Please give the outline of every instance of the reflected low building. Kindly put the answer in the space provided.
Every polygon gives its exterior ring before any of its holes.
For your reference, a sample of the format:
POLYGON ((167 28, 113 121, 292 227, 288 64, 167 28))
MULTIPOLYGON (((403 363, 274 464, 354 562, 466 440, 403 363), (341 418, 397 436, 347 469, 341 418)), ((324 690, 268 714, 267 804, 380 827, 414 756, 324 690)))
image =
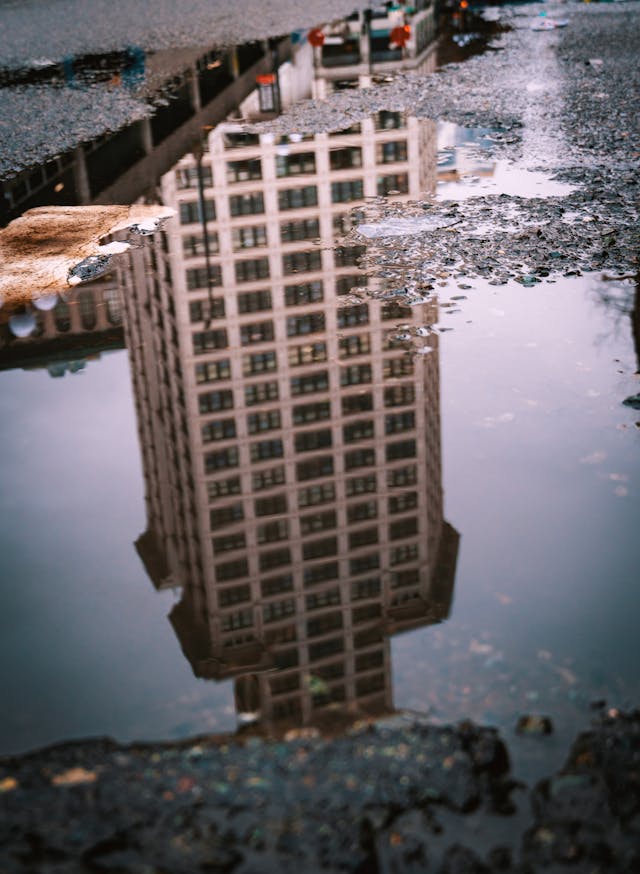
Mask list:
POLYGON ((184 589, 170 619, 196 675, 212 679, 235 678, 238 712, 258 715, 263 723, 315 723, 323 713, 375 714, 392 710, 389 634, 443 620, 450 608, 459 535, 443 520, 437 337, 430 337, 431 354, 415 357, 397 342, 398 324, 421 326, 438 320, 434 302, 408 308, 368 298, 366 275, 357 268, 366 247, 352 241, 336 246, 335 237, 349 227, 367 200, 393 192, 396 199, 408 199, 435 189, 436 143, 435 125, 386 111, 340 135, 305 137, 254 136, 229 123, 212 130, 201 154, 185 157, 162 181, 162 200, 178 213, 148 249, 135 251, 122 277, 126 321, 145 472, 148 527, 136 545, 155 586, 184 589))
POLYGON ((86 361, 97 357, 103 352, 124 348, 125 344, 120 290, 115 274, 108 274, 95 281, 69 291, 64 300, 59 298, 51 308, 46 310, 28 307, 35 326, 26 337, 16 336, 8 324, 14 310, 0 309, 0 370, 16 368, 46 368, 52 376, 59 376, 82 369, 86 361))

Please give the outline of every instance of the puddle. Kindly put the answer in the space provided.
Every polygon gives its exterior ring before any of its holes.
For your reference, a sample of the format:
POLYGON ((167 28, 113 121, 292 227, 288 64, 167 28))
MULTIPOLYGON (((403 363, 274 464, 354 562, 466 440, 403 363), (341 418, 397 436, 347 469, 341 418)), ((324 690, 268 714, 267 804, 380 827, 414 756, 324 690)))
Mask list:
MULTIPOLYGON (((122 739, 180 737, 258 722, 276 735, 295 725, 331 724, 408 707, 442 721, 470 716, 510 731, 522 711, 550 712, 558 744, 539 753, 542 770, 588 715, 595 696, 618 704, 637 699, 637 592, 627 584, 637 568, 636 354, 637 288, 622 272, 625 247, 606 224, 587 222, 576 193, 492 157, 493 131, 464 129, 388 108, 358 116, 347 129, 316 132, 247 129, 309 93, 347 92, 347 84, 371 85, 370 69, 362 64, 361 21, 327 29, 326 54, 306 41, 255 49, 234 80, 207 78, 219 65, 198 67, 199 107, 177 99, 147 119, 4 181, 6 229, 2 233, 5 301, 0 313, 0 412, 3 423, 2 503, 4 576, 16 582, 5 595, 0 657, 15 669, 1 695, 7 716, 0 728, 1 749, 13 751, 85 734, 111 734, 122 739), (114 229, 133 225, 149 234, 127 249, 114 229), (42 219, 42 248, 35 254, 33 219, 42 219)), ((406 57, 411 70, 435 63, 430 37, 406 57)), ((377 58, 379 76, 398 60, 377 58)))

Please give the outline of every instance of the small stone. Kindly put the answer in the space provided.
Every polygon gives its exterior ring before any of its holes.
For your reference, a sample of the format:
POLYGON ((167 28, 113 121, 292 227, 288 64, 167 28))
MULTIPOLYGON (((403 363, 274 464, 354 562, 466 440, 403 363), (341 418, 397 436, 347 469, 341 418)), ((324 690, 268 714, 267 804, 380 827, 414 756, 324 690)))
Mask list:
POLYGON ((532 714, 523 715, 518 719, 515 730, 517 734, 522 735, 537 736, 548 735, 552 733, 553 729, 552 723, 550 717, 532 714))

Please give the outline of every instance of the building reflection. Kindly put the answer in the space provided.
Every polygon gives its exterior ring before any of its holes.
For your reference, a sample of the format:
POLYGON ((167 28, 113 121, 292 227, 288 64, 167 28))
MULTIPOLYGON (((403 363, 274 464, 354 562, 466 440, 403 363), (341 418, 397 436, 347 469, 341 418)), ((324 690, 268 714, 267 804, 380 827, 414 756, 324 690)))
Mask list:
MULTIPOLYGON (((147 528, 135 545, 154 586, 182 590, 169 619, 196 676, 213 680, 234 679, 238 718, 258 720, 269 729, 392 711, 390 636, 445 619, 451 606, 459 536, 442 515, 438 340, 430 333, 420 356, 397 337, 437 322, 437 303, 429 300, 411 307, 384 300, 379 279, 369 283, 359 264, 367 248, 348 233, 363 211, 388 195, 404 202, 436 191, 436 124, 391 111, 380 112, 339 133, 310 135, 247 134, 235 118, 260 119, 306 95, 371 83, 372 75, 397 68, 425 69, 434 66, 433 7, 423 3, 400 17, 411 25, 411 38, 403 47, 390 44, 389 33, 401 21, 391 4, 324 29, 324 45, 312 47, 305 38, 276 43, 215 96, 215 113, 172 118, 157 150, 148 136, 141 164, 123 163, 124 173, 105 188, 93 184, 108 163, 97 161, 87 187, 74 202, 92 202, 122 191, 156 198, 175 209, 175 218, 146 245, 133 248, 117 268, 122 313, 114 309, 113 275, 75 290, 51 311, 36 314, 38 330, 28 337, 5 338, 7 360, 15 366, 20 355, 48 359, 50 342, 69 361, 68 345, 87 343, 87 335, 111 318, 129 350, 146 489, 147 528)), ((234 71, 233 51, 220 64, 213 54, 202 69, 234 71)), ((190 76, 192 105, 202 99, 202 78, 190 76)), ((73 172, 81 180, 87 167, 85 149, 73 172)), ((17 182, 12 189, 16 209, 22 202, 17 182)))
MULTIPOLYGON (((408 200, 436 189, 436 141, 435 123, 382 111, 345 132, 310 136, 247 135, 233 120, 217 126, 195 152, 182 158, 161 180, 162 201, 177 213, 150 247, 134 251, 122 277, 125 320, 142 447, 148 524, 135 545, 156 588, 181 587, 182 597, 169 616, 184 653, 197 677, 215 680, 234 678, 237 714, 271 728, 392 711, 390 636, 444 619, 450 610, 459 537, 442 516, 438 338, 429 337, 430 354, 415 356, 397 341, 398 325, 417 328, 438 321, 434 301, 407 308, 367 296, 367 276, 357 267, 366 247, 350 241, 335 245, 369 201, 393 192, 394 200, 408 200)), ((240 108, 243 118, 261 110, 256 92, 240 108)))

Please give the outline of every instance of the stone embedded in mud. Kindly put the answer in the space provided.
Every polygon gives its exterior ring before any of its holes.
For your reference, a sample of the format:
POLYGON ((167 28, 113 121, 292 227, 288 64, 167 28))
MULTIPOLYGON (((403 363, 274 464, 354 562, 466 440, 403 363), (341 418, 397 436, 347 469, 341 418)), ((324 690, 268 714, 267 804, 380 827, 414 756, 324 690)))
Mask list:
POLYGON ((552 733, 553 729, 552 722, 550 717, 533 714, 528 714, 520 716, 516 725, 516 733, 521 735, 538 736, 548 735, 552 733))
POLYGON ((630 396, 626 398, 622 401, 623 405, 631 408, 635 410, 640 410, 640 394, 635 394, 637 395, 630 396))

